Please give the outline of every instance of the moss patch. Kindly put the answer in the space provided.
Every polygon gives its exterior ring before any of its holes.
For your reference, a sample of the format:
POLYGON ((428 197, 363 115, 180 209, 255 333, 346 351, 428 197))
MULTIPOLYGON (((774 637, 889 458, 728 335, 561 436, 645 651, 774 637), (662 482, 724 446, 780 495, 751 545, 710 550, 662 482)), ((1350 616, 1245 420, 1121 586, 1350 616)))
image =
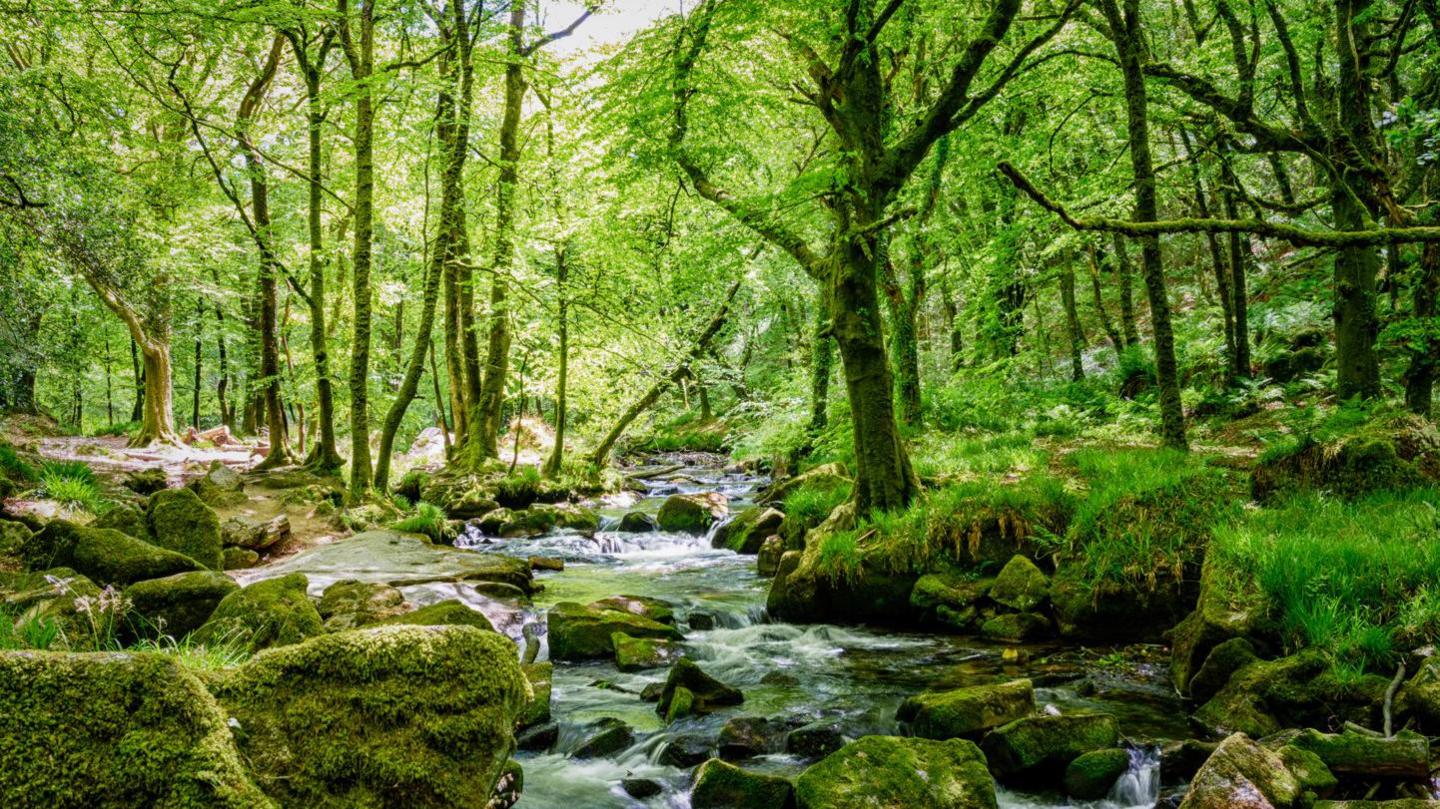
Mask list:
POLYGON ((296 643, 325 632, 321 617, 307 594, 308 579, 302 574, 291 574, 256 583, 227 595, 217 606, 207 622, 196 631, 195 640, 201 644, 234 643, 253 651, 296 643))

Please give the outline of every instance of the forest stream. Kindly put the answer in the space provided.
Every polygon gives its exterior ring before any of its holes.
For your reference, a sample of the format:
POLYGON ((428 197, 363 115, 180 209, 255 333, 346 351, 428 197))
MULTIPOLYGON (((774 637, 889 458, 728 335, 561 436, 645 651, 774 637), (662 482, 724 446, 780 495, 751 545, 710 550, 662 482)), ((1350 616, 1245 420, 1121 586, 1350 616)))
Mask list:
MULTIPOLYGON (((716 491, 729 497, 732 514, 765 482, 762 478, 726 471, 715 458, 657 480, 646 480, 638 502, 613 502, 602 511, 606 521, 594 538, 564 531, 528 540, 489 540, 473 534, 463 543, 480 552, 563 558, 565 570, 540 575, 544 588, 524 619, 543 633, 545 608, 562 601, 588 602, 616 594, 655 597, 674 604, 681 623, 700 612, 714 618, 714 629, 686 631, 685 652, 710 674, 744 691, 743 706, 665 726, 655 707, 637 696, 647 684, 664 681, 665 668, 626 675, 610 661, 556 665, 551 710, 561 729, 553 752, 519 755, 524 771, 523 809, 575 809, 579 807, 688 807, 689 769, 664 764, 667 745, 699 744, 709 751, 727 720, 754 715, 788 727, 819 721, 838 726, 846 737, 897 733, 896 708, 904 698, 942 682, 955 686, 993 673, 1034 678, 1037 703, 1065 709, 1102 709, 1119 717, 1123 734, 1134 743, 1131 771, 1121 778, 1108 800, 1093 804, 1068 803, 1063 797, 1000 791, 1001 807, 1154 807, 1159 789, 1156 743, 1187 736, 1184 715, 1158 667, 1140 665, 1133 676, 1117 677, 1065 655, 1058 646, 998 646, 969 638, 827 625, 800 626, 767 620, 764 606, 767 581, 756 575, 754 558, 711 547, 710 537, 663 532, 622 533, 612 530, 622 512, 638 509, 653 512, 668 494, 716 491), (607 717, 621 719, 635 729, 635 744, 613 756, 578 760, 568 754, 584 741, 590 724, 607 717), (630 797, 620 784, 626 778, 650 779, 664 792, 643 802, 630 797), (1081 690, 1098 690, 1108 696, 1080 696, 1081 690)), ((802 760, 777 750, 746 762, 749 768, 794 776, 805 767, 802 760)))

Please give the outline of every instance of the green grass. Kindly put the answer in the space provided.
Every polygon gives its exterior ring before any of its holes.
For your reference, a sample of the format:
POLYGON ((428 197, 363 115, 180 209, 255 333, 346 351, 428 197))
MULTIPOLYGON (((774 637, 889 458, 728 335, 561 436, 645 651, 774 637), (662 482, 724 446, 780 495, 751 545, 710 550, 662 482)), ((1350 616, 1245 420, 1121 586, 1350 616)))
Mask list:
POLYGON ((94 430, 91 435, 95 437, 102 437, 125 436, 137 432, 141 426, 141 422, 137 421, 129 421, 101 427, 94 430))
POLYGON ((32 482, 37 481, 39 476, 34 468, 20 457, 12 446, 0 444, 0 474, 18 482, 32 482))
POLYGON ((912 464, 917 474, 924 478, 934 478, 955 475, 979 474, 1022 473, 1043 467, 1047 459, 1046 453, 1035 446, 1036 434, 1026 429, 998 434, 974 436, 958 436, 932 432, 918 438, 912 445, 912 464))
POLYGON ((62 648, 65 641, 58 622, 50 618, 38 616, 21 617, 0 609, 0 651, 33 650, 45 650, 62 648))
POLYGON ((858 575, 862 566, 883 573, 921 573, 945 562, 959 561, 975 532, 991 521, 1000 523, 1001 531, 1022 536, 1041 547, 1057 545, 1056 531, 1063 529, 1074 503, 1062 480, 1043 473, 1030 475, 1011 483, 998 483, 992 479, 959 482, 928 493, 906 510, 870 513, 853 530, 838 532, 823 538, 816 556, 816 570, 823 575, 841 579, 858 575))
POLYGON ((435 542, 444 542, 447 528, 447 517, 443 509, 426 502, 419 502, 416 507, 414 514, 395 523, 392 528, 398 532, 420 534, 428 537, 435 542))
POLYGON ((1152 589, 1163 574, 1178 580, 1185 578, 1187 568, 1199 566, 1214 525, 1238 513, 1239 499, 1223 471, 1209 467, 1196 455, 1161 449, 1091 448, 1074 452, 1069 459, 1088 487, 1074 514, 1068 533, 1070 553, 1078 558, 1087 581, 1107 580, 1152 589))
POLYGON ((500 479, 496 485, 496 499, 503 504, 513 504, 520 506, 534 501, 538 496, 543 481, 539 469, 532 466, 521 467, 516 473, 500 479))
POLYGON ((243 644, 230 642, 203 644, 193 642, 188 635, 180 641, 166 635, 154 640, 143 640, 130 647, 130 651, 157 653, 173 657, 185 668, 200 671, 217 671, 236 666, 246 661, 250 656, 243 644))
POLYGON ((1217 560, 1235 574, 1253 579, 1269 603, 1288 648, 1314 647, 1326 651, 1343 671, 1385 671, 1394 661, 1398 651, 1440 641, 1440 543, 1434 540, 1440 528, 1440 491, 1424 490, 1399 493, 1379 493, 1350 503, 1310 493, 1295 496, 1276 507, 1252 512, 1245 519, 1216 529, 1217 560))
POLYGON ((818 524, 828 517, 833 510, 851 497, 852 486, 849 482, 828 486, 806 486, 791 492, 784 500, 781 510, 788 519, 795 520, 798 524, 814 526, 818 524))
POLYGON ((88 465, 78 461, 47 461, 42 466, 40 473, 40 488, 43 495, 71 511, 82 511, 92 514, 102 513, 109 505, 108 500, 102 495, 94 472, 88 465))

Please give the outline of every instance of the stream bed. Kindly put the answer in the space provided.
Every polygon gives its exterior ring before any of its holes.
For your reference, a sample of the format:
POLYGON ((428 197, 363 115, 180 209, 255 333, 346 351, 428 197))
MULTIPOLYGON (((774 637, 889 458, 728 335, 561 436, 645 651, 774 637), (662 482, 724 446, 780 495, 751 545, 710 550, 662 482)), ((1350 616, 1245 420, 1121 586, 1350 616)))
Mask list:
MULTIPOLYGON (((1170 690, 1163 664, 1123 660, 1124 654, 1047 645, 1006 646, 964 637, 825 625, 796 625, 768 621, 764 608, 768 580, 755 574, 755 558, 711 548, 710 537, 663 532, 621 533, 609 530, 627 510, 655 512, 668 494, 718 491, 729 497, 732 515, 745 507, 765 479, 722 470, 718 462, 690 466, 661 480, 644 481, 646 493, 601 505, 606 520, 594 538, 566 531, 526 540, 487 540, 472 532, 458 544, 480 552, 565 559, 565 570, 537 575, 544 589, 518 620, 541 639, 540 659, 546 659, 544 610, 562 600, 586 603, 622 593, 671 601, 682 629, 692 613, 706 613, 714 628, 686 631, 685 652, 709 674, 744 691, 745 704, 708 716, 687 718, 666 727, 652 704, 637 696, 645 685, 664 680, 666 669, 621 674, 611 661, 555 665, 551 712, 561 731, 552 752, 517 754, 525 774, 520 809, 624 809, 630 807, 688 808, 690 771, 661 763, 666 745, 693 739, 715 739, 726 721, 738 716, 765 717, 794 725, 820 721, 836 725, 848 737, 901 733, 894 712, 904 698, 930 688, 961 687, 997 675, 1032 678, 1038 703, 1064 710, 1099 710, 1115 714, 1132 751, 1132 766, 1106 801, 1076 804, 1060 796, 1000 790, 1000 805, 1009 809, 1081 806, 1109 809, 1154 806, 1159 792, 1157 744, 1186 735, 1185 712, 1170 690), (636 743, 611 757, 576 760, 567 754, 584 740, 588 724, 609 716, 634 727, 636 743), (641 801, 630 797, 620 785, 623 778, 646 778, 662 786, 660 794, 641 801)), ((747 768, 794 776, 809 762, 777 752, 741 762, 747 768)))

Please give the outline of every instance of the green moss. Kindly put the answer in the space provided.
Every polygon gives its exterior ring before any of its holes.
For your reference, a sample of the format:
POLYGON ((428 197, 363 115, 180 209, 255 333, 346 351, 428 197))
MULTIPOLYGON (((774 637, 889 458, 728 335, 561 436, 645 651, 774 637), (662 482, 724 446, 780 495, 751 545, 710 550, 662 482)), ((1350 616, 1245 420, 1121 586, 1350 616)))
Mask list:
POLYGON ((1016 555, 1008 562, 998 575, 988 593, 989 597, 996 602, 1010 608, 1023 612, 1032 611, 1049 599, 1050 582, 1044 573, 1028 558, 1016 555))
POLYGON ((485 615, 457 599, 449 599, 417 609, 411 612, 393 616, 381 622, 385 624, 395 624, 429 626, 468 626, 487 631, 494 631, 493 625, 485 615))
POLYGON ((1106 797, 1118 778, 1129 769, 1130 753, 1120 747, 1088 752, 1077 757, 1067 766, 1063 778, 1063 786, 1067 795, 1083 800, 1098 800, 1106 797))
POLYGON ((560 602, 547 612, 547 629, 551 658, 555 660, 596 659, 610 657, 614 650, 612 634, 622 632, 632 637, 677 640, 682 636, 675 628, 627 611, 584 606, 573 602, 560 602))
POLYGON ((700 765, 695 774, 695 781, 691 796, 691 806, 695 809, 730 809, 735 806, 750 809, 786 809, 791 805, 792 785, 787 779, 778 776, 749 772, 719 759, 711 759, 700 765))
POLYGON ((321 617, 307 594, 308 579, 302 574, 296 573, 255 583, 231 593, 221 600, 207 622, 196 631, 196 640, 201 643, 238 643, 254 651, 267 648, 297 643, 325 632, 321 617))
POLYGON ((155 546, 112 529, 98 529, 81 526, 62 520, 53 520, 27 541, 21 556, 30 569, 42 569, 59 566, 71 567, 101 584, 125 585, 138 581, 201 569, 201 564, 187 556, 155 546))
POLYGON ((196 571, 134 583, 124 590, 124 596, 132 603, 130 621, 134 633, 141 636, 164 635, 180 638, 204 624, 224 597, 240 589, 233 580, 221 573, 209 571, 196 571))
POLYGON ((757 506, 746 509, 717 530, 711 543, 717 548, 727 548, 741 554, 755 554, 759 552, 761 544, 770 536, 777 534, 786 515, 775 509, 757 506))
POLYGON ((510 640, 468 627, 396 627, 339 632, 259 655, 246 664, 215 679, 215 695, 240 724, 240 749, 251 763, 258 785, 282 805, 316 807, 444 807, 485 805, 514 747, 511 729, 526 702, 528 689, 510 640))
POLYGON ((1039 716, 1020 719, 995 729, 984 738, 981 746, 993 771, 1002 778, 1023 776, 1029 779, 1049 778, 1058 781, 1068 764, 1083 753, 1114 747, 1119 739, 1118 725, 1114 717, 1106 714, 1069 714, 1039 716))
POLYGON ((990 729, 1029 715, 1035 711, 1034 692, 1031 680, 1023 679, 996 685, 981 685, 940 692, 925 692, 909 698, 902 703, 897 713, 897 719, 909 723, 910 734, 918 737, 941 740, 974 736, 990 729))
POLYGON ((668 674, 657 705, 657 713, 669 717, 675 715, 674 704, 682 700, 689 703, 688 709, 683 711, 680 715, 712 713, 722 708, 743 704, 744 697, 741 691, 716 679, 703 671, 697 664, 686 658, 681 658, 673 664, 668 674))
POLYGON ((657 524, 662 531, 698 534, 704 534, 723 511, 723 507, 717 508, 706 495, 694 495, 676 494, 669 497, 663 502, 657 514, 657 524))
POLYGON ((453 537, 445 512, 437 506, 423 502, 418 502, 414 514, 392 525, 392 529, 404 533, 413 533, 425 536, 434 542, 449 542, 453 537))
POLYGON ((530 686, 531 696, 516 721, 516 727, 522 730, 551 720, 551 699, 553 688, 553 664, 548 662, 539 662, 522 665, 522 671, 530 686))
POLYGON ((222 544, 219 518, 213 509, 208 506, 190 489, 181 488, 159 491, 150 497, 146 513, 146 522, 155 544, 184 554, 213 570, 223 570, 222 544))
POLYGON ((836 807, 946 807, 950 809, 994 809, 997 805, 993 780, 986 767, 986 758, 972 742, 956 739, 944 741, 878 736, 866 736, 848 744, 805 770, 794 783, 798 809, 832 809, 836 807))
POLYGON ((225 808, 256 809, 275 806, 247 775, 226 722, 227 716, 198 680, 169 658, 151 654, 83 654, 26 652, 0 654, 0 803, 9 806, 152 806, 179 809, 225 808))
POLYGON ((616 666, 621 672, 631 672, 661 667, 665 666, 679 654, 679 647, 670 641, 639 638, 633 638, 622 632, 617 632, 612 635, 616 666))

